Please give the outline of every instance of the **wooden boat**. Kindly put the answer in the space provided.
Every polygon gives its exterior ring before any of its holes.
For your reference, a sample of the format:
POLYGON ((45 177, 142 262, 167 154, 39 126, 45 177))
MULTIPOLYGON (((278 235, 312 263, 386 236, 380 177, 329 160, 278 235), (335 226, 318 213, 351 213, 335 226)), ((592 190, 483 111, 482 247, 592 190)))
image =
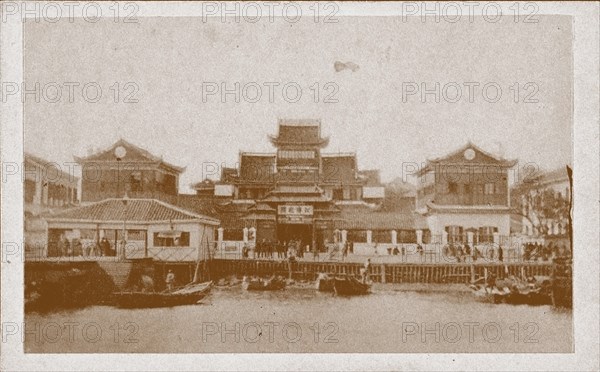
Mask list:
POLYGON ((517 305, 547 305, 551 304, 551 298, 546 288, 534 285, 534 284, 524 286, 522 285, 513 285, 510 289, 507 287, 497 288, 499 287, 489 288, 475 284, 471 284, 470 287, 477 300, 484 302, 493 303, 497 304, 501 303, 517 305))
POLYGON ((192 305, 197 303, 209 294, 213 284, 212 281, 198 284, 190 284, 172 291, 158 292, 117 292, 112 294, 115 301, 116 306, 122 308, 146 308, 169 307, 184 305, 192 305))
POLYGON ((315 285, 317 290, 323 292, 334 292, 334 278, 332 278, 328 275, 323 273, 320 273, 317 278, 316 281, 315 285))
POLYGON ((511 293, 508 288, 498 289, 497 287, 491 288, 486 288, 485 286, 481 286, 472 284, 470 287, 474 296, 477 300, 481 302, 498 304, 501 303, 505 303, 507 298, 511 293))
POLYGON ((369 293, 370 288, 370 284, 363 283, 353 277, 348 277, 344 278, 334 278, 334 290, 337 295, 361 295, 369 293))
POLYGON ((249 279, 248 277, 244 277, 242 283, 242 288, 245 290, 254 290, 259 291, 257 290, 268 291, 279 290, 284 289, 286 285, 285 281, 281 279, 276 277, 272 277, 266 280, 259 279, 249 279))

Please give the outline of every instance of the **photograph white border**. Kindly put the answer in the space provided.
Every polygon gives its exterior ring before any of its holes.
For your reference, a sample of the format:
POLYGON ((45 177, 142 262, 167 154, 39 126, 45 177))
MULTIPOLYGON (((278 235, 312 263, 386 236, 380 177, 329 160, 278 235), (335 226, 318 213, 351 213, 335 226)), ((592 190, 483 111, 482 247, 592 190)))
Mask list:
MULTIPOLYGON (((598 25, 599 9, 598 3, 550 2, 538 4, 540 14, 560 14, 573 16, 574 90, 574 168, 573 204, 574 208, 574 306, 573 310, 575 353, 569 354, 286 354, 24 354, 22 342, 15 338, 0 343, 0 370, 12 371, 53 370, 224 370, 485 370, 564 370, 583 371, 599 369, 599 284, 600 280, 598 239, 599 151, 599 44, 598 25)), ((23 23, 18 17, 11 17, 0 23, 0 80, 16 82, 23 81, 23 23)), ((3 255, 1 266, 1 321, 23 324, 23 260, 5 260, 3 255)), ((5 183, 3 178, 1 193, 1 231, 4 254, 5 242, 23 242, 23 186, 17 177, 10 177, 5 183)), ((23 105, 19 99, 2 103, 0 111, 1 162, 23 162, 23 105)), ((137 17, 169 16, 180 17, 203 16, 200 3, 167 2, 136 3, 139 8, 137 17)), ((401 16, 401 3, 349 3, 338 3, 339 9, 338 16, 401 16)), ((98 4, 106 11, 102 14, 111 14, 108 9, 112 2, 98 4)), ((513 2, 498 4, 507 9, 513 2)), ((311 3, 302 3, 304 8, 311 3)))

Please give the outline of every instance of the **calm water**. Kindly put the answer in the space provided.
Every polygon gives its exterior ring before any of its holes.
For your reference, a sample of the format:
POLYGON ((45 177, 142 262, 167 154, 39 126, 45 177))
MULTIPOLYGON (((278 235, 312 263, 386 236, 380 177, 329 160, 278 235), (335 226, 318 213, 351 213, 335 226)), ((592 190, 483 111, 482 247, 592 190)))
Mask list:
POLYGON ((475 302, 469 293, 451 292, 421 292, 399 291, 391 286, 379 286, 369 296, 347 298, 337 297, 310 289, 288 289, 278 292, 244 292, 239 287, 215 288, 210 296, 200 305, 161 309, 126 310, 100 306, 73 311, 48 314, 26 314, 25 352, 185 352, 458 352, 572 352, 572 315, 570 311, 558 311, 549 306, 537 307, 487 304, 475 302))

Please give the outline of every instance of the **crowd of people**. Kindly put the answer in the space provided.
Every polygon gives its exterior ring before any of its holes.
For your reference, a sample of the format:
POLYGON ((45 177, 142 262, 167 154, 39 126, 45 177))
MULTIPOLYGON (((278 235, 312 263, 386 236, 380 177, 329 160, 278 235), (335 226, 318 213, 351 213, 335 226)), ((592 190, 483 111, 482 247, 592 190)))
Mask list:
POLYGON ((544 261, 548 261, 554 257, 563 256, 568 253, 567 252, 564 247, 560 245, 553 242, 549 242, 546 244, 542 244, 538 242, 534 242, 530 243, 526 243, 523 248, 523 260, 537 260, 541 258, 544 261))
MULTIPOLYGON (((291 257, 303 258, 306 253, 310 252, 310 246, 303 246, 301 239, 292 239, 289 241, 284 241, 272 242, 265 239, 255 244, 253 257, 258 259, 265 258, 270 258, 287 259, 291 257)), ((242 251, 242 258, 250 258, 251 250, 248 246, 248 244, 244 244, 242 251)))
POLYGON ((116 256, 116 249, 111 244, 105 236, 99 241, 93 243, 83 244, 79 238, 74 238, 70 240, 63 234, 56 244, 56 248, 55 252, 49 252, 49 256, 68 257, 76 257, 81 256, 86 257, 93 256, 97 257, 106 256, 116 256))

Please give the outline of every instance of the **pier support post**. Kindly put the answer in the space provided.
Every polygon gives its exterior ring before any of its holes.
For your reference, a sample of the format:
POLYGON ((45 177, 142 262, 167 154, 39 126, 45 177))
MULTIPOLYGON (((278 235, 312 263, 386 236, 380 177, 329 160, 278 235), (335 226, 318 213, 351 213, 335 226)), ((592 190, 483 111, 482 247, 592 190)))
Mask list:
POLYGON ((367 230, 366 235, 367 242, 368 244, 372 244, 372 232, 371 230, 367 230))
POLYGON ((341 231, 341 235, 342 243, 344 243, 345 244, 347 240, 347 235, 348 231, 347 230, 343 230, 341 231))
POLYGON ((448 233, 445 231, 443 231, 442 234, 442 245, 447 245, 448 243, 448 233))
POLYGON ((382 264, 381 267, 381 283, 386 283, 386 266, 382 264))
POLYGON ((248 243, 248 228, 244 227, 243 230, 243 241, 244 243, 248 243))
POLYGON ((416 240, 417 244, 422 245, 423 243, 423 231, 421 230, 416 230, 416 240))
POLYGON ((391 230, 391 241, 393 245, 397 245, 397 231, 395 230, 391 230))

